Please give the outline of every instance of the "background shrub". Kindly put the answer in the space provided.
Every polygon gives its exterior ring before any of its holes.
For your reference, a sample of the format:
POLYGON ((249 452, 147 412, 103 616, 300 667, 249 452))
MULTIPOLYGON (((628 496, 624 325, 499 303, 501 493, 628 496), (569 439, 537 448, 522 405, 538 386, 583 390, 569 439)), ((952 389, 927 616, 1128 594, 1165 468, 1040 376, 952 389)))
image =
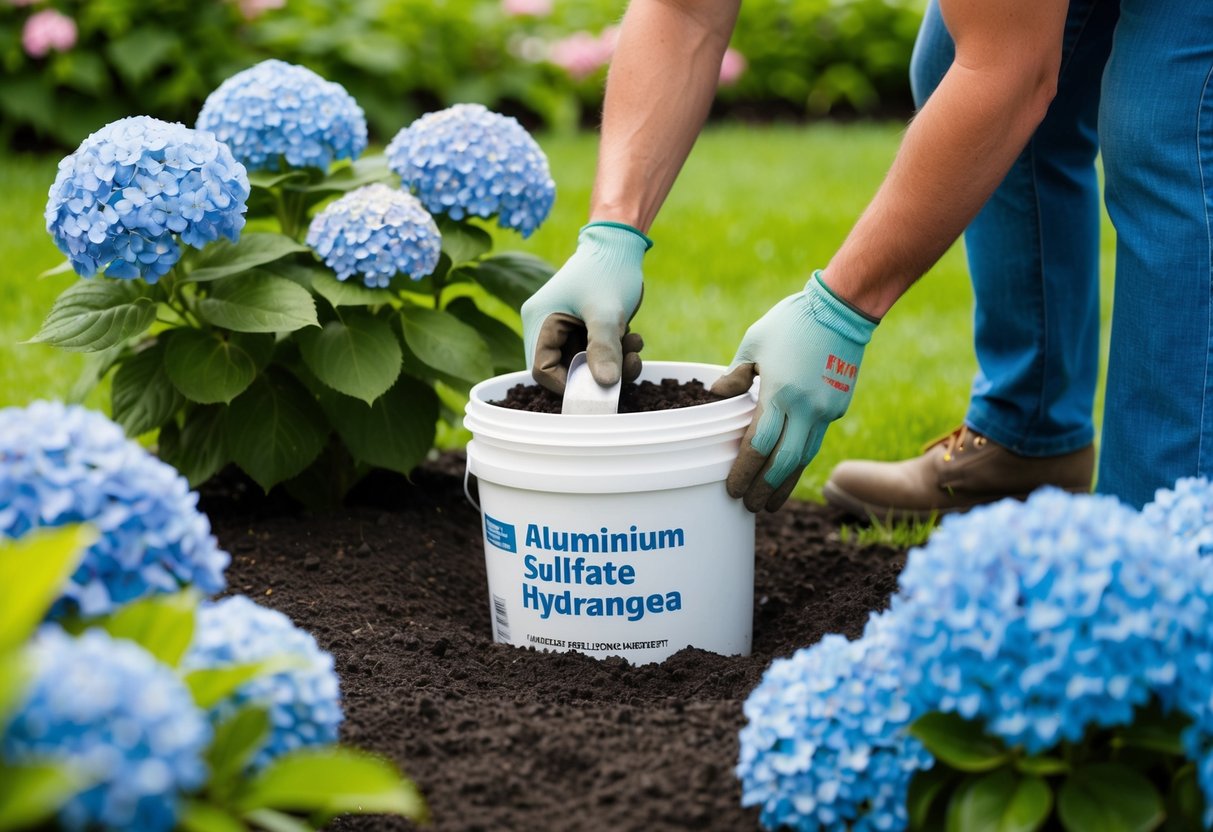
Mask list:
MULTIPOLYGON (((222 79, 269 56, 304 65, 345 87, 366 111, 374 139, 383 142, 422 113, 460 102, 476 102, 522 118, 530 125, 565 131, 596 120, 614 26, 626 6, 625 0, 585 0, 575 3, 509 0, 229 0, 207 3, 170 0, 147 5, 126 0, 8 0, 0 4, 1 140, 8 145, 41 141, 72 147, 99 124, 137 113, 190 123, 203 99, 222 79), (48 10, 62 15, 57 28, 46 24, 48 10)), ((743 60, 744 71, 720 91, 718 112, 752 115, 905 114, 911 106, 906 68, 925 0, 746 0, 732 44, 743 60)))

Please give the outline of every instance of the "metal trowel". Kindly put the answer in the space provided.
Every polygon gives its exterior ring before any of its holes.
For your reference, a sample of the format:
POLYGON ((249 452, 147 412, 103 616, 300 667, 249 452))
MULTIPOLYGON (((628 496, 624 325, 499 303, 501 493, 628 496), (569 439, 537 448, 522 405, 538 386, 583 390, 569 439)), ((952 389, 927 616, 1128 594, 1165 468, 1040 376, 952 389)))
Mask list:
POLYGON ((593 377, 587 362, 586 351, 575 354, 569 365, 565 390, 562 403, 561 414, 588 415, 617 414, 621 387, 621 380, 610 386, 602 386, 593 377))

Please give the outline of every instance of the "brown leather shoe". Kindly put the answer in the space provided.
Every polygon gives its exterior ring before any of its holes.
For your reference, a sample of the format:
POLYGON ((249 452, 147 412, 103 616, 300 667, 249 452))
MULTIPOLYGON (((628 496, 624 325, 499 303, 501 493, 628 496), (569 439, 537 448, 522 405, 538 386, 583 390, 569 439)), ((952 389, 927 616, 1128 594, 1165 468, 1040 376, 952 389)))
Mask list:
POLYGON ((1075 493, 1089 492, 1094 468, 1094 445, 1067 454, 1037 458, 1020 456, 963 425, 946 436, 929 444, 921 456, 901 462, 845 461, 836 466, 822 491, 827 502, 857 515, 882 520, 927 520, 934 516, 961 511, 1007 497, 1024 499, 1039 486, 1052 485, 1075 493))

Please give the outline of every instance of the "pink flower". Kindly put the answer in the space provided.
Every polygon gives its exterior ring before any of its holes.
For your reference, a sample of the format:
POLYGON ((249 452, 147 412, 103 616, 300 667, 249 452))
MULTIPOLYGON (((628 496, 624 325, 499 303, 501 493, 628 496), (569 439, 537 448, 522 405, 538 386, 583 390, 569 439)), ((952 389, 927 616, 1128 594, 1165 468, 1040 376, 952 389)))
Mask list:
POLYGON ((617 32, 614 26, 604 31, 601 36, 595 36, 584 30, 552 43, 549 52, 549 60, 562 68, 578 81, 584 79, 609 63, 614 51, 617 32))
POLYGON ((726 86, 734 84, 747 68, 747 61, 741 53, 730 47, 726 51, 723 57, 719 77, 719 85, 726 86))
POLYGON ((75 45, 78 33, 75 22, 70 18, 52 9, 45 9, 32 15, 27 19, 22 32, 22 42, 25 52, 31 57, 38 59, 45 57, 51 50, 63 52, 69 50, 75 45))
POLYGON ((269 10, 282 8, 286 5, 286 0, 235 0, 243 17, 247 20, 252 20, 260 16, 269 10))
POLYGON ((550 14, 553 8, 553 0, 502 0, 501 6, 504 13, 510 16, 516 16, 545 17, 550 14))

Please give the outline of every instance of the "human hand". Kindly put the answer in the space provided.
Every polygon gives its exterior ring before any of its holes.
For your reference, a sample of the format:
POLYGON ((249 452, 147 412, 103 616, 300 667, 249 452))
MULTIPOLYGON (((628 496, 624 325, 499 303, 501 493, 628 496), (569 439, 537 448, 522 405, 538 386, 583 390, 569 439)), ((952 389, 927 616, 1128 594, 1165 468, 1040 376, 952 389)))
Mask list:
POLYGON ((581 228, 577 250, 554 276, 523 304, 521 312, 527 365, 538 384, 559 394, 564 391, 569 361, 577 353, 585 349, 590 372, 599 385, 610 386, 620 380, 632 381, 640 374, 639 352, 644 343, 638 334, 628 332, 628 324, 639 306, 643 293, 642 256, 653 243, 642 232, 620 223, 594 222, 581 228))
POLYGON ((758 406, 725 485, 730 496, 742 499, 749 511, 776 510, 786 501, 804 469, 819 450, 828 424, 844 414, 851 398, 864 349, 877 323, 833 294, 816 271, 802 291, 783 299, 748 329, 727 374, 713 384, 711 390, 719 395, 734 396, 749 390, 755 375, 761 376, 758 406))

